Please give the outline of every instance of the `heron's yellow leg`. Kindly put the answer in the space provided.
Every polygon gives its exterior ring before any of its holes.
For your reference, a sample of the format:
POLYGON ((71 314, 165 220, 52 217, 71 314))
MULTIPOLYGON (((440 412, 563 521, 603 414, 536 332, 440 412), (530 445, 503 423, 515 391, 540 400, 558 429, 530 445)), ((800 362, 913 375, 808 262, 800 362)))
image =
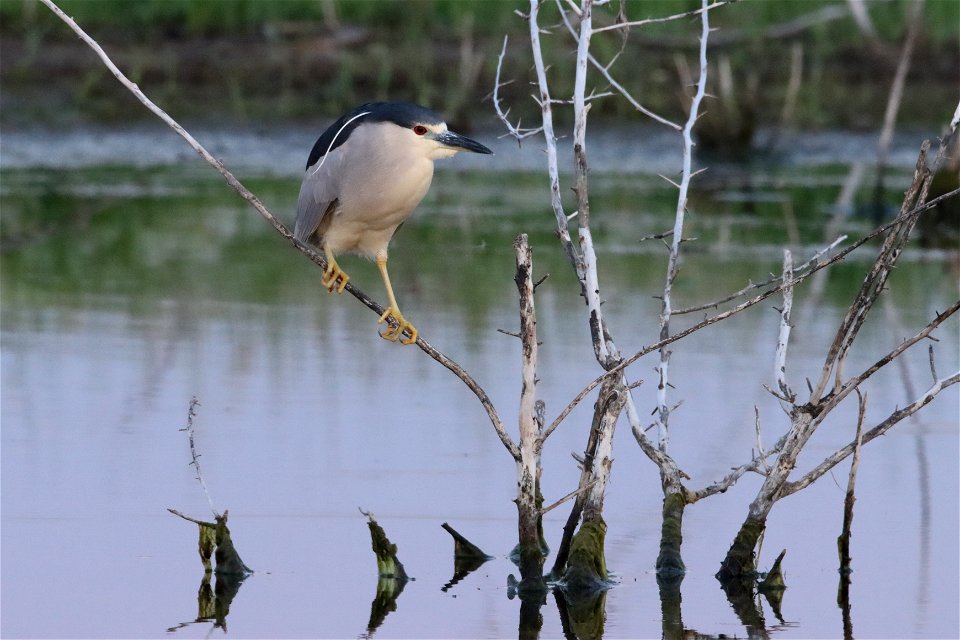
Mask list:
POLYGON ((387 340, 394 341, 400 339, 405 332, 410 337, 399 340, 403 344, 411 344, 417 341, 418 332, 411 323, 406 320, 402 314, 396 301, 388 273, 386 256, 377 256, 377 263, 388 295, 389 306, 380 318, 377 324, 390 321, 386 331, 380 335, 387 340))
POLYGON ((330 248, 324 247, 324 251, 327 263, 327 267, 324 272, 320 283, 331 293, 335 291, 338 293, 342 293, 350 278, 340 267, 335 258, 330 248))

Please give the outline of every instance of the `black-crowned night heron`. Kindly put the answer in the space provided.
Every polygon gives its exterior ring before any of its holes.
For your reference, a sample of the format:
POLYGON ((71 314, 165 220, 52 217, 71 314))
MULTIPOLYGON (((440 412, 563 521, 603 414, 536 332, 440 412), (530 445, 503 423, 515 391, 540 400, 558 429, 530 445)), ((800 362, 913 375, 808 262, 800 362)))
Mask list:
POLYGON ((417 331, 403 316, 396 301, 387 270, 388 245, 395 232, 412 213, 428 190, 433 176, 434 160, 449 157, 462 150, 486 154, 492 153, 488 148, 464 136, 449 131, 441 116, 427 108, 410 103, 379 102, 364 104, 343 115, 322 134, 311 150, 300 192, 295 228, 295 238, 322 248, 328 265, 321 282, 328 291, 342 293, 349 279, 336 260, 337 255, 346 252, 359 254, 377 262, 390 304, 378 322, 389 321, 390 325, 381 336, 393 342, 406 333, 408 337, 401 343, 410 344, 416 341, 417 331))

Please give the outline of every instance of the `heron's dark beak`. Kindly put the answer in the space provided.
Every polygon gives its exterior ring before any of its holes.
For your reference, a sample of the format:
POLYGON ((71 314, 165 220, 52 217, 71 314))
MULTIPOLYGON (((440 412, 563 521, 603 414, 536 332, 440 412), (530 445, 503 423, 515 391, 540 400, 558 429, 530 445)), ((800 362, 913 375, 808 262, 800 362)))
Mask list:
POLYGON ((433 135, 435 140, 447 147, 458 150, 464 150, 482 154, 494 154, 491 150, 478 142, 459 134, 450 131, 446 131, 433 135))

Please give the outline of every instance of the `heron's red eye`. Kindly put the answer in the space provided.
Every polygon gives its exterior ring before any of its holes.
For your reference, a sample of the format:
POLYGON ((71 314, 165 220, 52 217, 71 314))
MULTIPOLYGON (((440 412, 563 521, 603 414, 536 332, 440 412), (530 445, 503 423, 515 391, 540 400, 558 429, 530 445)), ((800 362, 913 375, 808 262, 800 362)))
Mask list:
POLYGON ((414 133, 420 136, 422 136, 426 134, 428 130, 425 126, 421 125, 417 125, 413 127, 413 129, 414 133))

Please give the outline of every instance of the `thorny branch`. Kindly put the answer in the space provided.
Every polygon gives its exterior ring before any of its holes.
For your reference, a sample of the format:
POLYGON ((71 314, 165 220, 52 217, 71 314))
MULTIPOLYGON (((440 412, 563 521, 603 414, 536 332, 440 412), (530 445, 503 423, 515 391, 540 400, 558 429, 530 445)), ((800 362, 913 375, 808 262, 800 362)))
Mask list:
MULTIPOLYGON (((252 205, 263 218, 298 250, 322 269, 326 269, 326 260, 309 246, 297 240, 286 226, 267 209, 258 198, 241 183, 225 166, 222 162, 213 156, 176 121, 147 97, 138 86, 124 75, 94 39, 84 31, 51 0, 40 0, 80 37, 98 56, 119 82, 134 94, 139 101, 183 138, 205 161, 216 169, 233 189, 252 205)), ((519 449, 509 436, 489 396, 463 367, 418 336, 416 343, 422 351, 456 375, 476 395, 503 444, 515 459, 519 459, 519 449)), ((345 289, 366 307, 381 316, 386 309, 351 283, 345 289)))
POLYGON ((556 140, 553 124, 552 104, 540 42, 540 29, 538 23, 538 16, 540 4, 538 0, 530 0, 530 12, 527 17, 532 54, 537 77, 537 85, 540 91, 538 101, 541 107, 542 129, 546 146, 547 164, 551 196, 551 204, 555 217, 559 238, 562 245, 581 285, 581 293, 586 296, 582 262, 570 235, 567 216, 564 212, 560 190, 556 140))
MULTIPOLYGON (((717 307, 742 296, 755 289, 761 289, 772 284, 784 282, 782 275, 758 283, 750 282, 740 290, 715 301, 691 307, 673 310, 673 315, 687 314, 717 307)), ((819 250, 807 261, 801 265, 794 268, 794 274, 802 274, 808 269, 818 264, 821 258, 847 239, 847 235, 841 235, 827 246, 819 250)))
POLYGON ((499 93, 499 89, 507 83, 501 83, 501 70, 507 47, 508 38, 505 34, 502 48, 498 58, 492 101, 497 115, 508 131, 508 134, 512 136, 517 140, 518 144, 525 138, 533 136, 541 132, 544 127, 521 129, 519 120, 515 127, 508 118, 509 110, 503 111, 500 102, 499 93))
MULTIPOLYGON (((786 366, 787 350, 792 327, 791 322, 791 317, 793 302, 793 286, 788 286, 783 289, 783 307, 780 311, 781 320, 775 359, 775 377, 781 397, 792 405, 796 397, 788 385, 786 379, 786 366)), ((782 282, 793 282, 793 268, 791 252, 785 248, 782 275, 782 282)))
POLYGON ((704 6, 699 9, 689 11, 665 17, 657 18, 650 18, 641 20, 624 22, 618 22, 612 25, 596 28, 595 33, 624 29, 628 29, 656 23, 662 23, 695 16, 729 3, 722 1, 718 1, 711 4, 704 6))
POLYGON ((706 318, 700 322, 672 335, 668 338, 653 343, 644 347, 586 385, 556 420, 566 417, 575 406, 589 395, 591 391, 601 384, 605 378, 616 375, 643 357, 708 326, 715 324, 754 306, 783 290, 787 286, 795 286, 820 271, 844 259, 851 253, 867 242, 880 235, 912 216, 927 210, 946 199, 960 195, 960 189, 955 189, 918 207, 875 229, 825 261, 817 264, 808 271, 800 275, 795 275, 792 282, 779 284, 725 311, 706 318))
MULTIPOLYGON (((606 65, 601 64, 593 55, 588 53, 587 60, 601 73, 608 83, 638 111, 649 117, 655 121, 665 125, 677 131, 681 131, 681 126, 651 111, 642 105, 631 95, 629 91, 618 82, 616 80, 609 71, 610 64, 606 65)), ((557 5, 564 23, 568 31, 573 37, 579 41, 577 34, 559 0, 557 0, 557 5)))
MULTIPOLYGON (((695 94, 691 103, 687 120, 682 130, 683 150, 681 178, 678 195, 672 239, 661 303, 659 338, 663 340, 670 336, 670 323, 672 311, 672 302, 671 293, 679 270, 680 252, 688 194, 691 177, 693 141, 692 131, 698 117, 700 105, 705 95, 708 72, 707 59, 707 47, 710 30, 707 9, 708 5, 707 0, 702 0, 700 49, 699 54, 700 69, 695 94)), ((669 417, 670 411, 667 401, 667 387, 669 383, 669 368, 671 351, 663 346, 659 351, 660 361, 657 369, 659 377, 657 389, 657 419, 659 447, 665 453, 669 447, 669 417)))
MULTIPOLYGON (((862 445, 884 434, 892 427, 905 418, 913 414, 934 399, 940 392, 949 387, 960 382, 960 370, 951 375, 936 382, 918 398, 910 404, 893 412, 882 422, 862 434, 862 445)), ((780 496, 785 497, 797 492, 811 484, 855 451, 858 443, 854 440, 829 456, 816 467, 808 472, 797 481, 785 483, 780 496)))
MULTIPOLYGON (((926 156, 930 146, 929 141, 924 141, 917 160, 914 180, 907 192, 898 219, 903 218, 886 237, 872 269, 868 273, 854 302, 849 308, 838 330, 823 367, 820 379, 810 396, 810 402, 816 404, 822 396, 833 372, 835 389, 840 387, 846 356, 875 301, 879 298, 891 270, 920 215, 903 215, 925 201, 934 172, 927 167, 926 156)), ((942 146, 937 163, 942 155, 942 146)))
POLYGON ((215 517, 221 517, 215 508, 201 471, 199 460, 200 456, 197 452, 195 443, 194 419, 196 416, 196 407, 200 404, 198 399, 194 396, 191 400, 188 410, 187 426, 179 430, 187 432, 191 456, 191 461, 190 465, 194 467, 196 474, 196 478, 200 484, 207 499, 211 511, 215 517))

